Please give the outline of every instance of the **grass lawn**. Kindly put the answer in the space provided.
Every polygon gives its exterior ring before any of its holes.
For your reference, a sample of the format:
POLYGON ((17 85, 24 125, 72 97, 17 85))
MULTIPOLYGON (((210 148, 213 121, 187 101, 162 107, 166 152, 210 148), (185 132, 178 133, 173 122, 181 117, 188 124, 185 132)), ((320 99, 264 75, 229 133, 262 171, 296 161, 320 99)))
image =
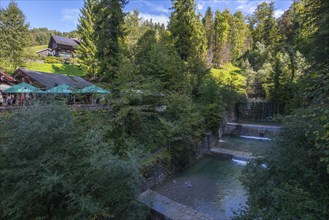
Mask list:
POLYGON ((211 75, 218 80, 219 83, 224 85, 233 86, 240 92, 244 92, 245 91, 244 86, 245 88, 245 78, 244 76, 240 74, 241 70, 241 69, 235 66, 230 63, 226 64, 220 69, 211 68, 211 75))
POLYGON ((28 51, 33 54, 36 54, 36 52, 40 51, 40 50, 48 48, 48 45, 41 45, 39 46, 35 46, 27 48, 28 51))
POLYGON ((52 64, 33 62, 29 62, 27 63, 26 64, 26 69, 31 70, 43 72, 55 73, 68 75, 73 76, 83 76, 84 74, 83 72, 78 66, 69 64, 52 64))

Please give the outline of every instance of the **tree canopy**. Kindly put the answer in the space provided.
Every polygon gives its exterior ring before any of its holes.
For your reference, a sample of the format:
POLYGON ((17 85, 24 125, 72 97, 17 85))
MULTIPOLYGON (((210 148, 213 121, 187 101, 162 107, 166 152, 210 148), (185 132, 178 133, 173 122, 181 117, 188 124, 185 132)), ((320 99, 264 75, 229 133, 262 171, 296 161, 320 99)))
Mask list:
POLYGON ((0 46, 0 67, 3 69, 15 69, 23 65, 25 61, 26 53, 26 48, 29 44, 29 40, 28 30, 29 24, 25 20, 25 16, 14 1, 9 3, 8 8, 0 8, 0 39, 1 37, 0 46))

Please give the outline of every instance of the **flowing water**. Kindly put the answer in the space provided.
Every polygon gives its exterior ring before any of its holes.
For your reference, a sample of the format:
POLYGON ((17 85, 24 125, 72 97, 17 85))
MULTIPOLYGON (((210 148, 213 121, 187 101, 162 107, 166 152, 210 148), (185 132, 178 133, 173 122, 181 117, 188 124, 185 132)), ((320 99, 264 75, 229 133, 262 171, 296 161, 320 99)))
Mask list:
POLYGON ((221 140, 220 146, 227 149, 246 152, 250 152, 255 155, 259 156, 260 155, 265 155, 270 150, 273 143, 272 141, 264 139, 265 140, 259 139, 253 139, 253 138, 249 136, 245 137, 234 136, 230 135, 224 135, 221 140))
POLYGON ((196 210, 209 215, 217 220, 226 219, 233 215, 233 210, 238 210, 241 206, 245 206, 247 197, 239 179, 243 168, 245 164, 240 161, 233 161, 233 159, 212 157, 205 157, 193 166, 167 180, 164 184, 155 188, 154 190, 167 197, 175 201, 191 207, 196 210))

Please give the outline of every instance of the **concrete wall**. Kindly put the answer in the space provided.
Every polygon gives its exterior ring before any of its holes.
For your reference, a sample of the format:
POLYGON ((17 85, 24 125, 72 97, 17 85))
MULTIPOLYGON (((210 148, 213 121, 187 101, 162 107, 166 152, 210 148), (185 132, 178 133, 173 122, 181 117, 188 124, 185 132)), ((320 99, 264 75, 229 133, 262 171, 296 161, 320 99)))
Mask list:
POLYGON ((279 126, 256 125, 250 124, 251 125, 246 124, 228 123, 223 128, 223 134, 231 135, 235 135, 239 136, 242 135, 246 136, 271 137, 278 135, 280 133, 281 127, 279 126))
MULTIPOLYGON (((154 161, 146 167, 143 168, 142 172, 145 179, 145 182, 143 187, 143 191, 158 185, 162 183, 170 176, 171 176, 177 172, 169 159, 165 157, 157 157, 157 155, 154 155, 154 161)), ((194 148, 195 154, 193 158, 189 161, 189 165, 193 164, 197 161, 201 159, 204 155, 210 152, 210 148, 215 146, 218 141, 218 136, 211 133, 207 133, 204 137, 200 143, 194 144, 194 148)), ((160 154, 163 152, 159 152, 159 156, 160 154)))

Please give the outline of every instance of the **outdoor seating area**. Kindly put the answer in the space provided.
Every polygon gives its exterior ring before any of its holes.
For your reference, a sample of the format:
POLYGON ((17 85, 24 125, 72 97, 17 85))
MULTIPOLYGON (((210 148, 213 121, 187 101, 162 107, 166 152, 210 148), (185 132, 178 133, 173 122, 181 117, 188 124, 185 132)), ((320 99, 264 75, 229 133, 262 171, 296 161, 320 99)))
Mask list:
POLYGON ((56 86, 44 91, 24 82, 16 85, 2 91, 2 93, 7 95, 3 102, 3 106, 8 105, 8 106, 15 105, 27 105, 31 104, 32 100, 43 99, 49 97, 60 99, 66 99, 68 104, 100 104, 100 97, 96 94, 110 94, 110 91, 106 90, 94 85, 88 86, 84 88, 80 89, 76 89, 70 86, 65 84, 56 86))
MULTIPOLYGON (((9 106, 24 106, 32 104, 33 100, 38 100, 40 101, 53 99, 54 100, 60 100, 72 105, 73 104, 79 105, 94 104, 105 104, 100 102, 106 94, 111 94, 111 92, 95 85, 79 77, 32 71, 21 68, 18 68, 11 78, 10 84, 6 82, 8 84, 3 85, 0 91, 1 100, 0 101, 0 106, 4 107, 9 106)), ((8 78, 10 76, 4 75, 8 78)))

